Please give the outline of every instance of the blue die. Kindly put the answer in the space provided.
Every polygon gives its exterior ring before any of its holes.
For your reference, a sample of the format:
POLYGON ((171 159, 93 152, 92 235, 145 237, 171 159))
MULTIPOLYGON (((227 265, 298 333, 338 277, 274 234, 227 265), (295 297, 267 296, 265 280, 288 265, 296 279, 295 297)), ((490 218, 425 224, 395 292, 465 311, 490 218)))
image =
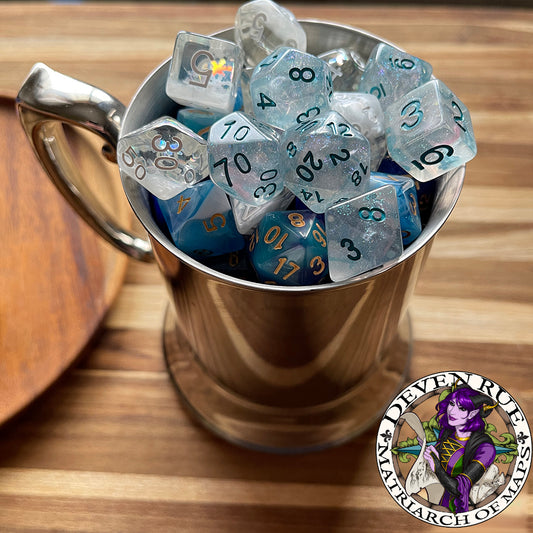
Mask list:
POLYGON ((400 175, 394 175, 374 172, 370 174, 369 185, 370 190, 376 189, 385 185, 392 185, 395 189, 398 202, 398 206, 403 243, 406 246, 414 241, 421 232, 421 221, 416 188, 414 180, 408 176, 400 175))
POLYGON ((319 283, 326 278, 328 273, 327 244, 323 216, 308 210, 302 211, 282 211, 267 213, 250 237, 249 246, 251 261, 260 281, 270 284, 291 285, 311 285, 319 283))
POLYGON ((237 230, 229 202, 225 194, 208 179, 168 200, 156 200, 158 207, 164 218, 173 242, 180 250, 197 259, 225 254, 243 249, 245 245, 245 239, 237 230))

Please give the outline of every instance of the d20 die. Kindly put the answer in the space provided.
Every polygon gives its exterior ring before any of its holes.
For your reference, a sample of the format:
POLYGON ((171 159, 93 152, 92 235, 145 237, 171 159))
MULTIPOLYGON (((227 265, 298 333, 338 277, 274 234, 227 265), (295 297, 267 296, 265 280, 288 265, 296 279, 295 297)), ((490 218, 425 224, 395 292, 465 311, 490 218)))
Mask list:
POLYGON ((327 64, 315 56, 285 47, 277 50, 255 67, 250 83, 250 92, 255 116, 261 121, 281 129, 285 129, 297 123, 303 122, 310 116, 329 109, 332 95, 332 74, 327 64))
POLYGON ((158 198, 165 199, 171 198, 181 191, 200 181, 208 175, 208 162, 206 141, 172 117, 162 117, 126 135, 119 140, 117 147, 117 161, 120 169, 125 173, 137 181, 158 198))
POLYGON ((269 213, 263 219, 250 238, 249 249, 252 264, 260 280, 269 284, 292 285, 309 285, 316 284, 326 278, 328 272, 327 265, 327 242, 322 217, 310 211, 287 211, 269 213))
POLYGON ((177 34, 166 85, 166 92, 169 97, 181 105, 225 113, 231 112, 234 107, 239 85, 241 71, 244 60, 242 49, 236 44, 218 38, 205 36, 182 31, 177 34))
POLYGON ((378 99, 373 95, 364 93, 348 92, 334 92, 331 104, 332 109, 341 114, 346 120, 366 137, 370 144, 371 159, 370 164, 370 170, 377 170, 381 162, 387 151, 387 147, 385 131, 385 118, 378 99))
POLYGON ((429 181, 471 160, 477 151, 470 115, 465 105, 452 92, 441 80, 432 80, 405 95, 389 107, 387 115, 387 142, 389 153, 393 160, 419 181, 429 181))
POLYGON ((291 12, 270 0, 252 0, 241 5, 237 12, 235 23, 235 40, 244 50, 246 62, 249 66, 255 66, 276 49, 285 46, 297 49, 305 52, 307 40, 306 33, 291 12))
POLYGON ((324 213, 327 208, 340 201, 352 198, 366 191, 369 173, 370 155, 370 148, 368 140, 346 121, 341 115, 334 111, 321 115, 314 115, 313 120, 300 124, 286 131, 281 140, 281 159, 285 169, 285 184, 308 208, 317 213, 324 213))
POLYGON ((235 112, 226 116, 212 125, 208 136, 210 176, 213 182, 228 194, 246 203, 253 205, 261 205, 269 201, 282 192, 283 185, 279 161, 279 137, 276 130, 240 112, 235 112))
POLYGON ((328 254, 330 277, 333 281, 342 281, 364 273, 395 259, 401 255, 403 248, 396 193, 392 186, 386 185, 351 200, 337 204, 329 209, 326 215, 326 228, 328 243, 328 254))
POLYGON ((430 64, 416 57, 401 51, 385 43, 380 43, 373 49, 361 78, 358 91, 375 95, 379 100, 384 111, 401 96, 430 80, 432 72, 432 68, 430 64))
POLYGON ((413 242, 420 234, 422 229, 420 211, 417 196, 417 192, 414 180, 408 176, 386 174, 382 173, 372 172, 369 181, 370 190, 376 189, 385 185, 390 185, 394 187, 397 197, 402 237, 404 247, 413 242))
POLYGON ((364 67, 363 59, 354 51, 340 48, 323 53, 317 56, 326 62, 332 72, 333 80, 333 87, 334 91, 342 91, 351 92, 357 89, 364 67))
POLYGON ((238 232, 235 225, 229 202, 225 194, 208 179, 167 200, 156 200, 157 207, 164 218, 170 235, 175 245, 181 250, 195 258, 202 258, 231 252, 244 248, 245 240, 238 232))

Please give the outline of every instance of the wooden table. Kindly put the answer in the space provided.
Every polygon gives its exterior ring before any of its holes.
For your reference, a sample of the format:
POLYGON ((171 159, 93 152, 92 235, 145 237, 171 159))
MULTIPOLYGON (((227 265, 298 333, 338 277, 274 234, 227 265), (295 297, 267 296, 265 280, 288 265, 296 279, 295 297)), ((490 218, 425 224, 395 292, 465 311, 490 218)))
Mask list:
MULTIPOLYGON (((155 266, 129 262, 125 282, 101 332, 81 362, 39 400, 0 431, 0 531, 80 531, 275 532, 420 531, 437 530, 403 512, 389 496, 378 475, 374 457, 375 427, 348 444, 324 452, 295 456, 276 456, 240 449, 211 435, 187 416, 166 373, 161 346, 161 330, 166 297, 155 266)), ((458 94, 471 111, 478 142, 478 157, 467 166, 467 179, 459 204, 435 243, 412 304, 415 341, 410 379, 449 369, 472 371, 491 377, 510 392, 533 421, 533 388, 531 362, 533 342, 533 187, 531 183, 533 160, 533 11, 477 8, 445 8, 375 7, 301 3, 287 6, 299 17, 329 20, 360 27, 385 37, 433 64, 434 72, 458 94)), ((100 3, 92 5, 2 4, 0 20, 0 90, 16 93, 32 64, 38 61, 107 90, 126 103, 149 71, 171 54, 175 35, 181 29, 205 34, 233 24, 237 3, 203 3, 153 5, 100 3)), ((532 479, 509 509, 475 530, 525 532, 532 527, 532 479)))

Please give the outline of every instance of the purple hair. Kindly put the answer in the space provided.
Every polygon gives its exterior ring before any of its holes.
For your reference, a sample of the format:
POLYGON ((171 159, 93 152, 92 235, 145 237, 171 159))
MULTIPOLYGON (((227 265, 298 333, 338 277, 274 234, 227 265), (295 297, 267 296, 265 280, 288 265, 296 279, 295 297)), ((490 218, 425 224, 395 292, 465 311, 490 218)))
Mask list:
MULTIPOLYGON (((441 429, 453 430, 453 427, 449 424, 447 414, 447 408, 452 399, 459 405, 464 408, 469 412, 473 410, 477 409, 472 401, 472 397, 480 394, 480 393, 470 388, 466 387, 464 388, 460 388, 449 394, 441 401, 437 404, 436 408, 438 412, 437 417, 438 422, 441 429)), ((473 432, 483 430, 485 426, 485 422, 481 415, 481 411, 465 423, 464 431, 473 432)))

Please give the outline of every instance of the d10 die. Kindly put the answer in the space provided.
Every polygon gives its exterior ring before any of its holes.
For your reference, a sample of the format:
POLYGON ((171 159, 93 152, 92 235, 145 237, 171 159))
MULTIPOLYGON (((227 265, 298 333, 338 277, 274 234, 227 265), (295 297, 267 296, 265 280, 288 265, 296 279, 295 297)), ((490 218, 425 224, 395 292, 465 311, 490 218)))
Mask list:
POLYGON ((328 241, 328 253, 330 277, 333 281, 342 281, 358 275, 380 266, 400 256, 403 250, 399 216, 395 190, 392 186, 387 185, 348 201, 340 203, 330 208, 326 215, 326 229, 328 241))
POLYGON ((310 285, 320 283, 327 275, 327 245, 326 236, 321 216, 309 211, 286 211, 269 213, 263 219, 250 238, 249 245, 251 261, 259 279, 265 283, 285 285, 310 285))
POLYGON ((229 202, 224 192, 214 185, 210 180, 206 180, 168 200, 157 200, 157 205, 165 220, 171 237, 176 246, 189 255, 197 259, 229 253, 244 248, 245 241, 236 228, 229 202))
POLYGON ((333 110, 323 115, 315 114, 309 116, 309 120, 286 131, 282 138, 281 145, 282 162, 285 168, 285 184, 308 208, 317 213, 324 213, 328 207, 340 201, 355 197, 366 190, 369 173, 370 155, 370 148, 368 140, 346 121, 341 115, 333 110))
POLYGON ((210 173, 212 181, 228 194, 246 203, 253 205, 262 205, 281 193, 283 189, 282 177, 280 172, 279 155, 279 137, 277 131, 240 112, 235 112, 226 116, 212 125, 208 136, 210 173))
POLYGON ((241 5, 237 12, 235 23, 235 40, 244 50, 246 62, 249 66, 255 66, 276 49, 285 46, 298 49, 305 52, 307 40, 305 32, 299 23, 291 12, 270 0, 252 0, 241 5))
POLYGON ((477 150, 470 115, 466 107, 441 80, 433 80, 405 95, 389 107, 387 117, 387 142, 389 153, 398 164, 419 181, 428 181, 471 160, 475 155, 477 150))
POLYGON ((385 131, 385 118, 379 102, 375 96, 370 94, 351 92, 334 92, 331 104, 332 109, 341 114, 346 120, 366 137, 370 144, 371 159, 370 164, 370 170, 377 170, 381 162, 387 151, 387 147, 385 131))
POLYGON ((285 47, 277 50, 255 67, 250 83, 250 92, 255 116, 261 121, 281 129, 285 129, 297 123, 304 121, 311 114, 323 112, 329 108, 332 95, 332 74, 327 64, 315 56, 285 47))
POLYGON ((380 43, 372 51, 360 81, 358 91, 373 94, 378 98, 384 111, 402 95, 430 80, 432 72, 432 68, 430 64, 418 58, 397 49, 387 44, 380 43))
POLYGON ((268 213, 274 211, 282 211, 287 209, 294 199, 294 194, 289 190, 285 188, 282 193, 266 203, 260 206, 253 206, 230 196, 230 202, 234 216, 237 229, 242 235, 250 235, 264 216, 268 213))
POLYGON ((404 247, 413 242, 420 234, 422 229, 419 205, 418 206, 417 192, 414 180, 408 176, 386 174, 382 173, 372 172, 370 176, 369 184, 370 190, 376 189, 385 185, 390 185, 394 187, 397 197, 402 237, 404 247))
POLYGON ((218 38, 204 36, 182 31, 177 34, 166 85, 166 93, 173 100, 182 105, 224 113, 228 113, 233 110, 238 90, 241 71, 244 60, 242 49, 238 45, 218 38))
POLYGON ((117 161, 120 169, 125 173, 137 181, 158 198, 165 199, 171 198, 181 191, 203 179, 209 174, 206 141, 172 117, 162 117, 126 135, 119 140, 117 147, 117 161))

